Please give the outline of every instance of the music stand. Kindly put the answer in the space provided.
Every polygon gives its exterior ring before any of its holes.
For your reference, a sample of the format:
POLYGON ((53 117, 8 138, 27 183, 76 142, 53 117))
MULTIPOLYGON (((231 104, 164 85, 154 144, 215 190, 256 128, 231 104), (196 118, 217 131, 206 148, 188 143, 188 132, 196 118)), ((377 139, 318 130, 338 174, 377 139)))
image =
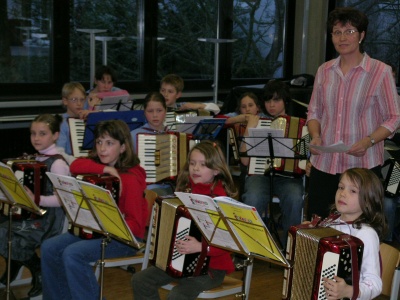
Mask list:
POLYGON ((0 202, 3 202, 3 208, 7 203, 8 207, 8 236, 7 245, 8 249, 7 268, 7 275, 6 290, 1 293, 0 294, 1 299, 3 299, 5 293, 5 299, 15 299, 15 298, 10 288, 11 264, 12 244, 12 237, 11 233, 12 227, 12 220, 14 208, 16 206, 29 211, 38 215, 43 215, 47 211, 40 209, 27 193, 22 185, 18 180, 10 167, 0 162, 0 202))
POLYGON ((274 182, 274 177, 276 173, 275 166, 275 159, 285 158, 288 159, 307 159, 306 146, 306 140, 303 138, 289 138, 283 137, 283 130, 268 128, 249 128, 249 137, 242 137, 242 142, 246 144, 247 152, 240 152, 240 156, 268 158, 265 162, 269 164, 268 169, 264 174, 268 173, 270 178, 270 194, 268 207, 270 216, 267 221, 270 228, 277 240, 280 246, 283 247, 277 229, 274 218, 273 205, 273 198, 274 194, 273 190, 274 182))
POLYGON ((199 122, 195 128, 193 132, 195 139, 202 140, 215 140, 221 130, 224 127, 226 119, 211 118, 213 119, 204 119, 199 122))
POLYGON ((128 111, 103 112, 92 113, 88 115, 86 123, 83 141, 82 145, 82 149, 88 149, 86 150, 92 149, 93 145, 94 135, 94 129, 98 122, 108 120, 121 120, 125 122, 128 126, 131 131, 143 125, 146 121, 143 110, 130 110, 128 111))
POLYGON ((103 293, 105 254, 105 248, 109 241, 113 238, 139 249, 145 245, 137 241, 127 225, 116 203, 112 197, 111 192, 108 190, 87 182, 77 180, 72 177, 54 174, 55 173, 46 172, 54 187, 69 219, 73 226, 79 227, 99 233, 103 235, 101 251, 100 266, 100 300, 102 299, 103 293))
MULTIPOLYGON (((258 213, 255 207, 250 206, 229 197, 217 197, 213 198, 203 195, 179 192, 175 192, 175 194, 187 208, 192 218, 208 243, 213 246, 238 253, 247 257, 246 267, 250 267, 254 258, 256 258, 286 267, 286 268, 291 266, 273 239, 258 213)), ((246 282, 245 277, 242 281, 246 282)))
POLYGON ((96 111, 111 110, 120 111, 124 111, 131 110, 133 105, 133 102, 129 94, 126 90, 116 90, 118 91, 109 92, 97 93, 97 97, 101 99, 100 103, 94 106, 94 110, 96 111))

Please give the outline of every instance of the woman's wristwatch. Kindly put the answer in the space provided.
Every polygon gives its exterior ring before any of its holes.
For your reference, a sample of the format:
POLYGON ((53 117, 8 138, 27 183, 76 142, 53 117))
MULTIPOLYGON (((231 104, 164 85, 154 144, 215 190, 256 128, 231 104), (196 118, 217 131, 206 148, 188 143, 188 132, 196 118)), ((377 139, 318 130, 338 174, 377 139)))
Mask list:
POLYGON ((368 135, 369 138, 371 143, 371 147, 375 145, 375 139, 370 135, 368 135))

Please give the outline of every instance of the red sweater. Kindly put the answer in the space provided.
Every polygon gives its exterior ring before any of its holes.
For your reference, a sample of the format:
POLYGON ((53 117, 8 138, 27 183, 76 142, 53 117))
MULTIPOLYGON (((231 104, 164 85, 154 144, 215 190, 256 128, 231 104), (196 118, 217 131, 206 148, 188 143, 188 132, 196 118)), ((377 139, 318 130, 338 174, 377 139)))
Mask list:
MULTIPOLYGON (((147 217, 149 213, 146 199, 144 197, 144 191, 146 188, 146 181, 145 183, 146 175, 145 171, 139 164, 129 169, 127 172, 119 173, 121 179, 122 193, 119 198, 118 205, 121 212, 124 216, 126 222, 135 237, 144 238, 147 217)), ((83 174, 88 173, 103 174, 105 165, 96 162, 88 158, 77 158, 70 166, 70 170, 72 174, 83 174)))
MULTIPOLYGON (((225 250, 211 246, 210 246, 208 254, 210 258, 209 268, 213 269, 224 270, 229 274, 235 270, 234 264, 233 264, 231 256, 229 252, 225 250)), ((194 184, 190 178, 191 184, 191 192, 194 194, 200 194, 209 196, 213 197, 220 196, 226 196, 226 193, 223 187, 221 182, 218 182, 211 194, 211 188, 212 184, 194 184)))

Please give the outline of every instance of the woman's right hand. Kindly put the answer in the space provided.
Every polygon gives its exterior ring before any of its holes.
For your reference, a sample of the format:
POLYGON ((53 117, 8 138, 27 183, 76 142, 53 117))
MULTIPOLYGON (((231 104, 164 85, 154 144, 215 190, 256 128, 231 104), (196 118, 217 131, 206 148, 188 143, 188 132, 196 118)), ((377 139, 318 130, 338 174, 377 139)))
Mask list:
MULTIPOLYGON (((321 137, 315 137, 317 138, 312 138, 310 142, 310 145, 320 146, 322 145, 322 141, 321 137)), ((310 153, 314 155, 320 155, 321 153, 320 151, 315 149, 311 147, 310 148, 310 153)))

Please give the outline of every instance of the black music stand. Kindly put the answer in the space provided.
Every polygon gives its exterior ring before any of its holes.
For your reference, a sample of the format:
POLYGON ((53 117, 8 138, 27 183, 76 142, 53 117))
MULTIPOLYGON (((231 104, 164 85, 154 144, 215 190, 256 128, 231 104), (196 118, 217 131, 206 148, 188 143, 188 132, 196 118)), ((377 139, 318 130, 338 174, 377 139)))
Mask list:
POLYGON ((94 129, 98 122, 108 120, 121 120, 125 122, 128 126, 131 131, 143 125, 146 121, 143 110, 132 110, 128 111, 104 112, 91 113, 88 115, 86 123, 83 141, 82 145, 82 149, 88 150, 92 149, 93 145, 94 135, 94 129))
POLYGON ((5 291, 0 293, 0 299, 16 299, 13 294, 10 288, 11 265, 12 245, 12 224, 13 212, 17 206, 38 215, 43 215, 47 211, 40 209, 27 193, 22 185, 18 180, 10 167, 0 162, 0 202, 3 202, 3 208, 8 204, 8 234, 7 245, 8 249, 7 268, 7 282, 5 291))
MULTIPOLYGON (((282 248, 283 246, 279 236, 274 218, 273 205, 273 198, 274 194, 273 190, 274 182, 274 177, 276 173, 275 166, 275 159, 283 158, 290 159, 307 159, 307 152, 306 140, 303 138, 288 138, 282 137, 284 131, 268 128, 249 128, 249 137, 242 137, 242 142, 246 144, 247 152, 240 152, 241 156, 267 158, 266 163, 269 163, 268 170, 263 174, 269 174, 270 180, 270 194, 268 207, 269 211, 269 217, 267 223, 272 233, 276 238, 278 243, 282 248)), ((268 214, 266 211, 266 217, 268 214)))
POLYGON ((194 138, 200 140, 215 140, 223 127, 224 127, 226 119, 223 119, 213 118, 211 119, 204 119, 199 122, 193 132, 194 138))
POLYGON ((190 116, 186 116, 184 123, 174 123, 168 126, 168 130, 174 131, 175 128, 177 132, 187 133, 192 134, 195 140, 215 140, 218 135, 223 127, 225 123, 226 119, 221 119, 209 117, 194 116, 194 117, 190 116), (198 120, 198 122, 194 121, 198 120))
MULTIPOLYGON (((245 268, 252 268, 253 259, 256 258, 270 262, 288 268, 290 264, 270 234, 267 228, 255 208, 238 201, 229 197, 217 197, 213 198, 203 195, 179 192, 174 193, 186 207, 195 223, 202 233, 208 244, 220 248, 246 256, 245 268)), ((243 285, 242 299, 246 298, 246 290, 250 284, 250 278, 243 278, 244 286, 243 285)))
POLYGON ((131 97, 127 91, 123 90, 117 90, 119 91, 110 92, 98 93, 97 95, 100 99, 101 97, 101 102, 98 104, 94 106, 94 110, 97 111, 113 110, 116 111, 125 111, 132 110, 133 104, 133 100, 132 102, 131 97))
POLYGON ((95 232, 100 233, 103 237, 101 245, 100 272, 100 295, 99 299, 102 300, 103 296, 104 270, 105 260, 105 248, 112 238, 113 238, 139 249, 145 245, 137 241, 127 225, 120 211, 109 190, 100 187, 87 182, 77 180, 73 177, 60 175, 48 172, 45 172, 53 184, 53 186, 58 195, 62 205, 72 225, 81 228, 95 232))

